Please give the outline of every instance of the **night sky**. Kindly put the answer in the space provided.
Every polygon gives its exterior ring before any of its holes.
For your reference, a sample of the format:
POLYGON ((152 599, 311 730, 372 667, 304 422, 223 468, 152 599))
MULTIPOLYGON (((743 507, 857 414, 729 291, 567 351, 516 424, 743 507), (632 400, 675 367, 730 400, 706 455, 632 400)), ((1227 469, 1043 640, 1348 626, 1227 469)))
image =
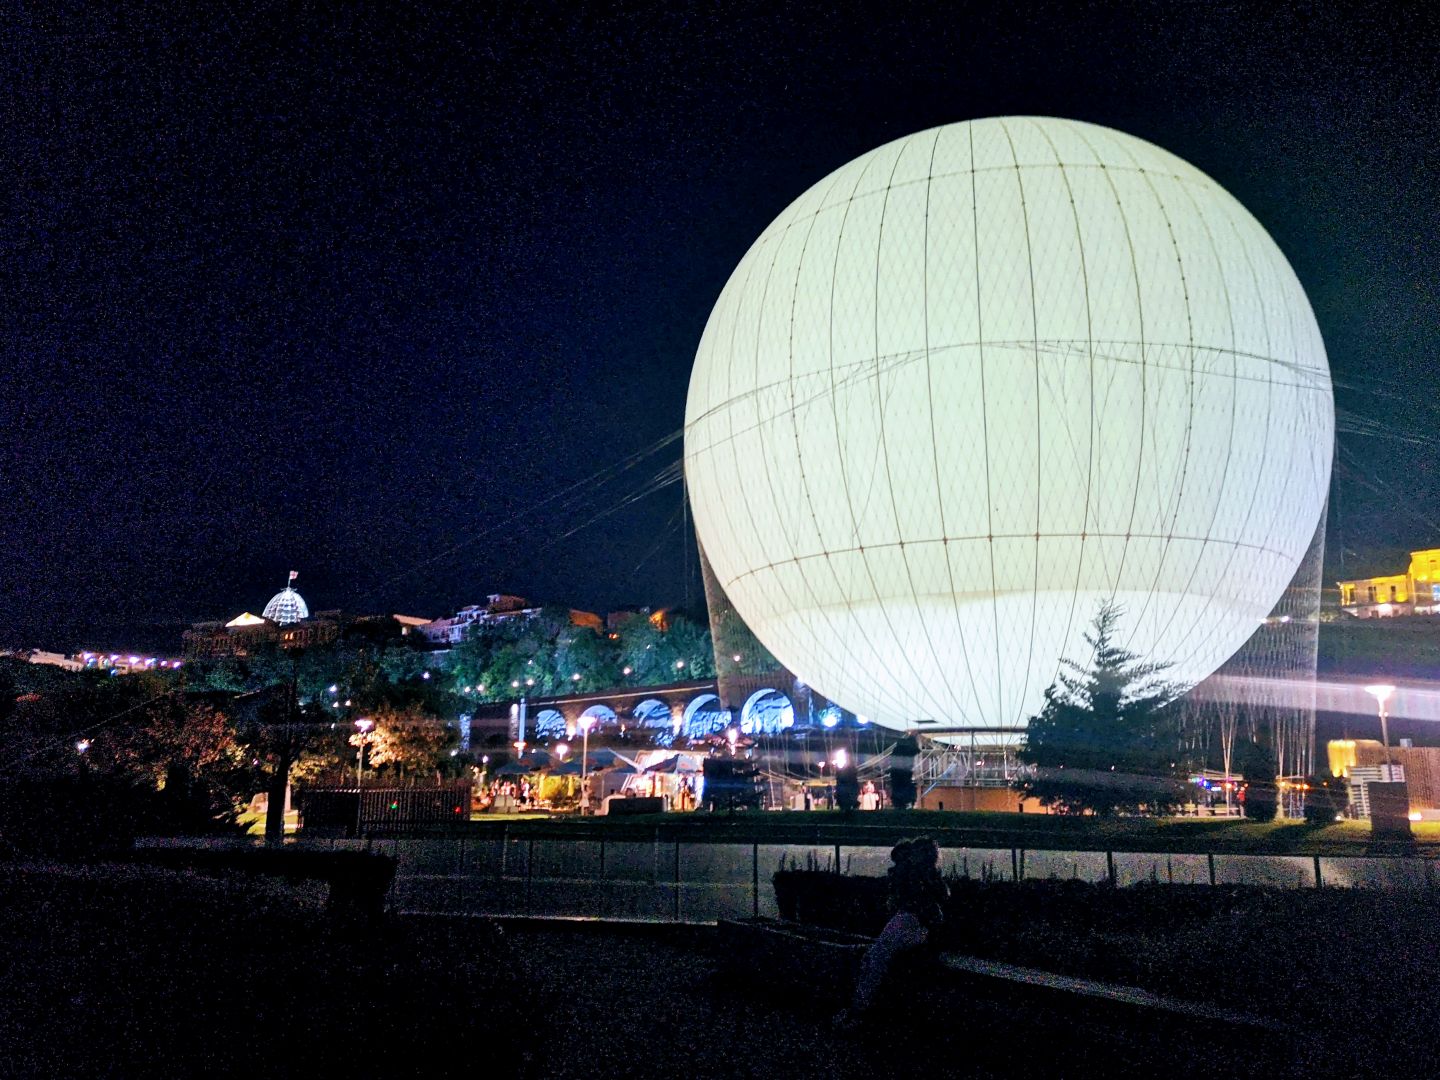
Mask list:
POLYGON ((1314 305, 1336 378, 1340 433, 1328 565, 1362 572, 1397 550, 1440 543, 1440 455, 1435 446, 1440 263, 1440 33, 1422 6, 1015 4, 826 10, 728 4, 723 18, 629 9, 585 16, 530 6, 391 4, 359 5, 19 5, 6 16, 5 161, 0 298, 0 646, 176 648, 185 623, 258 609, 294 568, 311 607, 437 615, 500 590, 592 609, 702 600, 674 465, 687 384, 695 346, 718 291, 750 243, 788 202, 829 171, 884 141, 934 125, 992 115, 1042 113, 1103 123, 1154 141, 1211 174, 1260 218, 1292 262, 1314 305))

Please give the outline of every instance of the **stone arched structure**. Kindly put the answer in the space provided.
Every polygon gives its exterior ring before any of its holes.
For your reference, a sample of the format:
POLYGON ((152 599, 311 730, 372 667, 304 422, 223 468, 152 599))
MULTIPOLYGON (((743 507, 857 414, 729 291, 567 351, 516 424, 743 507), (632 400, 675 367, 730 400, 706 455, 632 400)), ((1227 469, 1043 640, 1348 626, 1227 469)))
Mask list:
POLYGON ((793 727, 795 722, 794 707, 789 697, 780 691, 772 688, 762 688, 751 694, 741 709, 740 728, 743 734, 774 733, 793 727))
POLYGON ((617 714, 613 708, 605 704, 594 704, 580 712, 576 718, 576 725, 579 729, 587 719, 592 721, 591 734, 604 729, 618 727, 620 722, 617 714))
POLYGON ((567 719, 561 711, 553 708, 540 709, 535 715, 533 723, 535 736, 540 738, 560 739, 566 737, 567 719))
POLYGON ((723 728, 728 721, 728 712, 723 708, 719 696, 713 693, 703 693, 696 696, 687 703, 682 713, 681 720, 682 731, 689 737, 694 738, 707 736, 723 728))
POLYGON ((671 704, 658 698, 648 698, 638 702, 630 712, 636 727, 659 730, 671 728, 675 710, 671 704))

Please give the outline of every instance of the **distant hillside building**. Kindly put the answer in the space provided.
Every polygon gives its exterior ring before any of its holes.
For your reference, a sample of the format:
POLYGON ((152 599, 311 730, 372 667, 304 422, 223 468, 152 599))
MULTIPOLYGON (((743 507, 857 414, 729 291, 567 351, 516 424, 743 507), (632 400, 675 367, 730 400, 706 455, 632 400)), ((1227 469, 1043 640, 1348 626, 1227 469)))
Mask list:
POLYGON ((1402 615, 1440 613, 1440 548, 1412 551, 1409 566, 1406 572, 1339 581, 1340 606, 1346 613, 1363 618, 1387 617, 1402 615))
MULTIPOLYGON (((542 611, 541 607, 533 605, 525 598, 503 594, 491 594, 484 605, 470 605, 462 608, 451 616, 434 620, 417 628, 433 644, 446 648, 461 642, 473 627, 535 617, 542 611)), ((604 624, 597 614, 571 609, 568 614, 573 625, 588 627, 600 633, 604 624)))
MULTIPOLYGON (((337 609, 311 613, 305 599, 288 583, 286 588, 272 597, 259 616, 247 611, 227 621, 198 622, 183 634, 185 656, 195 658, 242 657, 268 647, 301 648, 329 644, 341 639, 355 637, 377 640, 406 635, 429 624, 431 620, 422 617, 399 615, 352 615, 337 609)), ((290 577, 292 583, 296 575, 292 570, 290 577)))
POLYGON ((377 641, 408 635, 430 622, 424 618, 400 615, 353 615, 340 610, 326 610, 300 621, 282 623, 246 612, 227 622, 215 621, 196 623, 183 634, 185 656, 194 658, 242 657, 268 647, 304 648, 334 643, 342 639, 360 638, 377 641))

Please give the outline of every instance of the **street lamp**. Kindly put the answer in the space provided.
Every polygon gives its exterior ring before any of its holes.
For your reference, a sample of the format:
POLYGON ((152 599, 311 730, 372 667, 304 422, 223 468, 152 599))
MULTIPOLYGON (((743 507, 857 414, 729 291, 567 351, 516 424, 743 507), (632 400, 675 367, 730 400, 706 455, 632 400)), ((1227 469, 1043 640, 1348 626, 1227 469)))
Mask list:
POLYGON ((588 735, 595 718, 588 716, 582 716, 578 724, 582 732, 582 760, 581 785, 582 813, 589 809, 588 770, 588 735))
POLYGON ((358 840, 361 833, 361 819, 363 799, 363 763, 364 751, 369 739, 369 734, 374 725, 374 721, 369 718, 360 718, 355 721, 355 725, 358 731, 357 750, 357 802, 355 835, 358 840))
POLYGON ((1371 684, 1364 689, 1377 701, 1378 713, 1381 727, 1382 741, 1385 753, 1386 773, 1386 780, 1392 779, 1392 771, 1393 767, 1388 739, 1388 716, 1387 703, 1396 688, 1393 684, 1371 684))

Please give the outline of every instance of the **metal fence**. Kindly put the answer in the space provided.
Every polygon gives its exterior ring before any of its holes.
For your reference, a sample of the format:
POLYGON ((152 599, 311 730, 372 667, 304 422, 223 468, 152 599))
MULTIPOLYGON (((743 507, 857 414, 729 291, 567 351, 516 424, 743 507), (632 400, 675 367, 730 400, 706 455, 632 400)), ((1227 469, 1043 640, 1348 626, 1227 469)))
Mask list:
MULTIPOLYGON (((399 865, 391 899, 393 909, 407 912, 550 916, 700 923, 726 918, 778 915, 771 878, 782 866, 828 868, 859 875, 882 876, 889 864, 889 846, 691 842, 667 840, 559 839, 503 836, 377 836, 362 843, 395 856, 399 865)), ((1248 884, 1288 888, 1353 887, 1414 890, 1440 887, 1434 859, 1402 856, 1313 856, 1062 851, 1015 848, 944 848, 941 854, 941 870, 983 880, 1074 879, 1125 886, 1148 882, 1167 884, 1248 884)), ((356 841, 305 841, 319 846, 354 846, 356 841)))

